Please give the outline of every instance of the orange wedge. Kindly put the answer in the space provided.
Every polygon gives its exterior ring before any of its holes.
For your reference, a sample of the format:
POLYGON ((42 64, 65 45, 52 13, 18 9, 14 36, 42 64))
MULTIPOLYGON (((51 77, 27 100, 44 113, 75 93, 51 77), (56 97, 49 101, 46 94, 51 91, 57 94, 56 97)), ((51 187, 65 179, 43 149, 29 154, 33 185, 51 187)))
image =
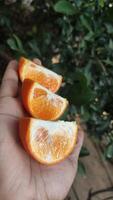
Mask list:
POLYGON ((64 112, 68 104, 68 101, 64 98, 63 98, 58 95, 53 93, 47 89, 36 82, 33 81, 29 79, 25 79, 23 82, 22 87, 22 98, 24 106, 26 109, 33 117, 45 120, 55 120, 59 118, 64 112))
POLYGON ((75 146, 77 139, 77 126, 76 122, 70 122, 58 121, 56 122, 46 121, 30 118, 23 118, 20 120, 19 127, 19 133, 21 141, 26 151, 35 159, 41 163, 48 165, 52 165, 53 164, 58 163, 66 158, 73 150, 75 146))
POLYGON ((18 69, 20 78, 23 83, 24 79, 30 79, 35 81, 39 83, 40 84, 53 92, 55 92, 60 88, 62 81, 62 76, 61 76, 50 70, 42 66, 38 65, 31 61, 23 57, 21 57, 19 61, 19 67, 18 69))

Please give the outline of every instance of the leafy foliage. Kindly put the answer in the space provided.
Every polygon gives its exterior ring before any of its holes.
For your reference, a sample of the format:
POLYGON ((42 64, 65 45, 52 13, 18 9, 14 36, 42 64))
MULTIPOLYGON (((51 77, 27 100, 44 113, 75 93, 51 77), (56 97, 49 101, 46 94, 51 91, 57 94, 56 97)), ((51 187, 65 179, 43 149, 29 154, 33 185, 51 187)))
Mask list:
POLYGON ((22 1, 17 1, 14 3, 9 5, 5 5, 4 1, 0 1, 0 52, 4 52, 13 57, 19 58, 22 55, 26 56, 30 58, 37 57, 41 59, 44 65, 64 76, 64 84, 60 91, 60 94, 67 97, 71 103, 68 112, 67 118, 70 120, 75 119, 75 115, 79 113, 83 121, 87 123, 90 134, 97 136, 100 140, 105 139, 107 148, 108 150, 107 155, 112 152, 113 138, 112 126, 113 114, 113 62, 113 2, 109 0, 86 0, 88 1, 80 0, 55 0, 51 1, 47 0, 41 0, 37 1, 35 0, 27 7, 23 6, 22 1))
POLYGON ((13 35, 13 36, 7 40, 7 44, 9 45, 10 49, 14 50, 15 51, 16 51, 21 54, 25 54, 24 48, 22 43, 18 36, 14 34, 13 35))
POLYGON ((74 15, 76 11, 75 7, 68 1, 66 0, 61 0, 57 2, 54 6, 54 10, 57 12, 68 15, 74 15))
POLYGON ((112 159, 113 157, 113 144, 110 144, 106 149, 105 154, 108 159, 112 159))

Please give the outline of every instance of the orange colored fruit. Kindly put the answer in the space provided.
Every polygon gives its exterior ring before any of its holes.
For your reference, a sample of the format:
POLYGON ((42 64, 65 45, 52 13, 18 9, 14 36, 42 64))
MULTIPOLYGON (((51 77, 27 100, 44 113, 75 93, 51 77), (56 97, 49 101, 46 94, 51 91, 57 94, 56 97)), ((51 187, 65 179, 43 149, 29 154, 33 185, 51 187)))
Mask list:
POLYGON ((45 120, 55 120, 59 118, 64 112, 68 104, 68 101, 64 98, 63 98, 58 95, 53 93, 47 89, 36 82, 33 81, 29 79, 25 79, 23 82, 22 87, 22 98, 24 106, 26 109, 33 117, 45 120))
POLYGON ((42 66, 38 65, 31 61, 23 57, 21 57, 19 61, 19 67, 18 69, 20 78, 23 83, 24 79, 30 79, 35 81, 39 83, 40 84, 53 92, 55 92, 60 88, 62 81, 62 76, 61 76, 50 70, 42 66))
POLYGON ((76 122, 70 122, 58 121, 56 122, 46 121, 30 118, 23 118, 20 120, 19 127, 19 133, 21 141, 26 151, 35 159, 41 163, 48 165, 51 165, 59 162, 65 159, 73 150, 75 146, 77 139, 77 126, 76 122))

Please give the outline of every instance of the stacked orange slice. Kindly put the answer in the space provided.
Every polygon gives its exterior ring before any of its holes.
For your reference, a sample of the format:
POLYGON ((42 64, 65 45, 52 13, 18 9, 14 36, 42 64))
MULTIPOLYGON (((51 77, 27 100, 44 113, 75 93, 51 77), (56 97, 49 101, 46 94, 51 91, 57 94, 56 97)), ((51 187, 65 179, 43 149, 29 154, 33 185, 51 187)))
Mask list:
POLYGON ((33 81, 29 79, 25 79, 22 86, 22 95, 23 103, 26 109, 31 115, 32 116, 40 119, 49 120, 55 120, 59 118, 64 112, 68 104, 68 101, 60 96, 56 94, 53 93, 47 89, 36 82, 33 81))
POLYGON ((30 118, 25 118, 20 120, 20 137, 24 147, 27 152, 34 158, 41 163, 49 165, 57 163, 66 158, 72 151, 76 143, 77 135, 77 127, 76 122, 70 122, 58 121, 56 122, 46 121, 30 118))
POLYGON ((22 57, 21 59, 20 57, 19 66, 19 75, 22 82, 25 80, 23 79, 30 79, 35 81, 39 83, 40 84, 53 92, 58 92, 56 91, 60 88, 62 81, 62 76, 61 76, 50 70, 42 66, 38 65, 31 61, 27 59, 22 57))
POLYGON ((49 165, 57 163, 61 161, 67 157, 73 150, 75 146, 77 138, 77 130, 78 128, 76 122, 52 121, 59 118, 64 112, 68 105, 68 101, 64 98, 54 93, 60 88, 62 81, 62 76, 61 76, 42 66, 40 66, 25 58, 21 58, 19 62, 19 75, 22 82, 22 98, 23 104, 25 108, 33 119, 29 117, 20 119, 19 134, 23 145, 26 151, 34 158, 41 163, 49 165))

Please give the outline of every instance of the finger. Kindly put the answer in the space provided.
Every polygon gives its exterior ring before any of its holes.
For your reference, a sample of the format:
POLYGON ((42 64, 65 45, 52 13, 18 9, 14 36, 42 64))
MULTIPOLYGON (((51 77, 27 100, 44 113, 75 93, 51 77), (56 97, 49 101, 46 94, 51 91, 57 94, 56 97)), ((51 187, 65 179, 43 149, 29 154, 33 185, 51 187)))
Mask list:
POLYGON ((34 57, 33 62, 39 65, 42 65, 41 61, 37 58, 35 58, 34 57))
POLYGON ((0 90, 0 97, 15 97, 17 95, 18 89, 18 81, 17 66, 17 61, 13 60, 12 59, 8 65, 3 78, 2 81, 1 87, 0 90))
POLYGON ((83 144, 84 138, 84 132, 82 128, 80 127, 79 127, 77 141, 77 143, 73 152, 70 156, 71 161, 72 160, 76 160, 74 161, 78 160, 78 159, 80 152, 81 149, 83 144))

